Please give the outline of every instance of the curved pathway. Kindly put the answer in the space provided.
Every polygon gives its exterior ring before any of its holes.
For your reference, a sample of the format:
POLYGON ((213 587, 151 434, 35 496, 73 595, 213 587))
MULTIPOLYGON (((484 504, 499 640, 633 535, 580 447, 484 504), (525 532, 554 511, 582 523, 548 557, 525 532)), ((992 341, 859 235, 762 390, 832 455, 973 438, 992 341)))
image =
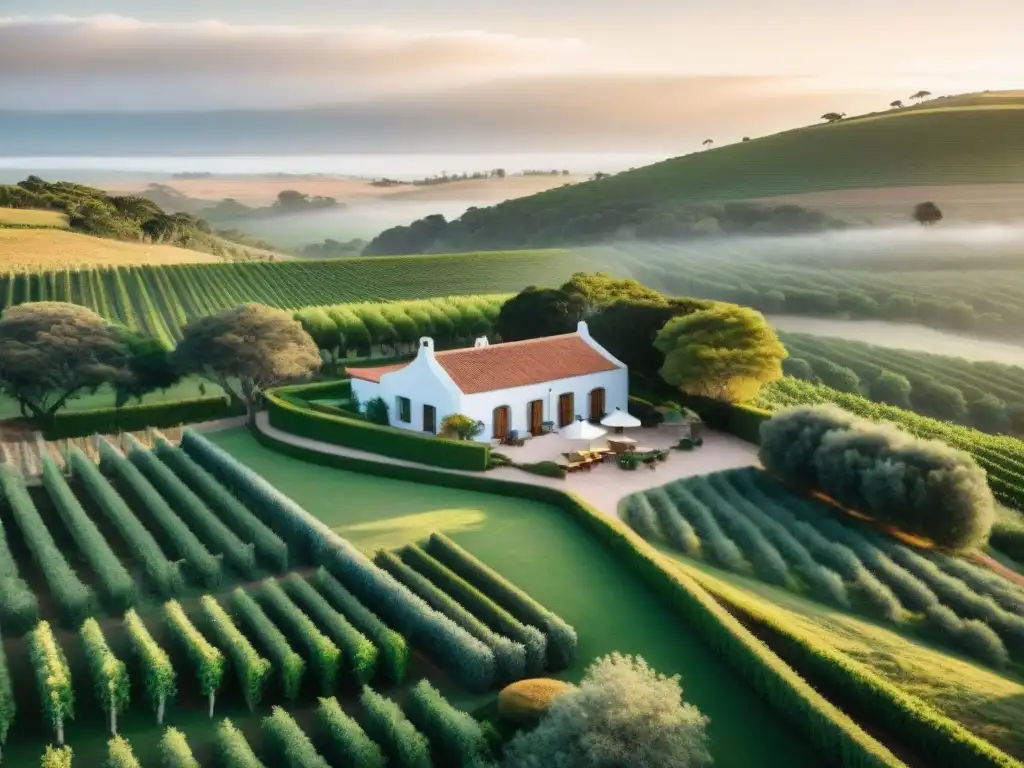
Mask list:
MULTIPOLYGON (((489 470, 485 475, 490 479, 547 486, 574 493, 602 512, 616 517, 619 502, 624 496, 687 477, 758 464, 757 447, 729 435, 705 430, 703 446, 691 452, 673 451, 667 461, 658 464, 654 472, 642 467, 634 471, 623 471, 613 464, 599 465, 589 471, 570 474, 564 479, 539 476, 511 467, 506 467, 489 470)), ((319 452, 402 466, 421 467, 425 465, 315 440, 283 431, 270 425, 268 412, 257 414, 257 428, 266 435, 282 442, 319 452)), ((482 473, 429 467, 433 471, 475 476, 482 473)))

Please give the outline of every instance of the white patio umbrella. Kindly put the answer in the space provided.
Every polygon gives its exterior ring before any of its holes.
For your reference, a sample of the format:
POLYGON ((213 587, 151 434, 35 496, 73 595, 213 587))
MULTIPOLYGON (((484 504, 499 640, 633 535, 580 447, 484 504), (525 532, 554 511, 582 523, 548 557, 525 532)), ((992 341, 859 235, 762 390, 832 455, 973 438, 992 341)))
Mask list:
POLYGON ((617 407, 615 411, 602 418, 600 423, 605 426, 614 428, 617 434, 621 434, 624 428, 631 428, 641 426, 641 421, 637 418, 617 407))
POLYGON ((607 434, 607 430, 583 420, 580 416, 576 421, 569 425, 560 429, 558 433, 560 436, 569 440, 590 442, 607 434))

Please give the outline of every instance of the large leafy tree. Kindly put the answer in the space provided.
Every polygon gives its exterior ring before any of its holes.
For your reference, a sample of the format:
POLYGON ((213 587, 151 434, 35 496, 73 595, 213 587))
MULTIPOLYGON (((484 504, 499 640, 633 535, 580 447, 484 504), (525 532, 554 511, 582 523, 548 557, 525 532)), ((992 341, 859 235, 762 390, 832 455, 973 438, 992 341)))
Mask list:
POLYGON ((165 390, 179 381, 182 376, 172 362, 169 349, 161 340, 143 335, 127 329, 121 329, 122 340, 126 344, 129 354, 128 364, 131 375, 113 382, 115 393, 115 407, 121 407, 134 399, 140 401, 144 395, 157 390, 165 390))
POLYGON ((593 663, 579 686, 558 696, 537 727, 517 734, 506 747, 503 768, 639 768, 649 766, 668 768, 703 768, 712 764, 706 732, 707 718, 694 706, 683 702, 678 676, 667 677, 652 670, 643 659, 614 653, 593 663))
POLYGON ((249 422, 253 422, 262 393, 266 388, 285 381, 309 376, 320 367, 321 359, 317 345, 300 324, 285 312, 256 304, 247 304, 190 321, 184 329, 182 338, 173 355, 175 362, 182 371, 201 374, 216 380, 233 399, 245 405, 249 422))
POLYGON ((753 398, 764 384, 782 376, 781 363, 787 356, 786 350, 762 314, 751 309, 734 305, 722 304, 670 320, 655 338, 654 346, 666 357, 660 371, 663 380, 687 394, 734 402, 744 401, 753 398))
POLYGON ((540 288, 536 286, 529 286, 502 306, 494 327, 495 332, 504 341, 513 341, 567 333, 573 331, 581 315, 581 307, 569 296, 559 289, 540 288))
POLYGON ((132 346, 125 330, 114 326, 86 307, 59 302, 37 302, 8 307, 0 319, 0 387, 19 404, 22 415, 45 424, 72 398, 105 385, 137 389, 136 371, 132 366, 132 346))

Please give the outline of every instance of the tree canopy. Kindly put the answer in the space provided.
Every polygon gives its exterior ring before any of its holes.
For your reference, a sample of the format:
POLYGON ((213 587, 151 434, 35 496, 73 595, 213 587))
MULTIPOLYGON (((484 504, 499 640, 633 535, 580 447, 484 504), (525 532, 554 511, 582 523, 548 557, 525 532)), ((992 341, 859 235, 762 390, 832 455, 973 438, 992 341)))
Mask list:
POLYGON ((693 705, 684 703, 678 676, 669 677, 656 673, 643 659, 613 653, 594 662, 577 688, 566 691, 556 698, 550 709, 535 728, 518 733, 506 747, 503 768, 644 768, 651 765, 666 768, 703 768, 712 764, 706 732, 707 718, 693 705))
POLYGON ((280 382, 307 377, 321 366, 321 358, 316 344, 299 322, 293 319, 285 312, 256 304, 247 304, 193 320, 185 326, 182 339, 172 357, 181 370, 209 376, 219 383, 232 398, 245 404, 250 421, 255 418, 255 412, 263 390, 280 382))
POLYGON ((782 376, 782 362, 788 354, 772 328, 760 313, 745 307, 723 304, 674 318, 668 322, 655 338, 654 345, 666 358, 659 372, 664 380, 687 394, 734 402, 752 399, 763 385, 782 376))
POLYGON ((72 398, 105 385, 138 395, 157 387, 144 360, 132 360, 135 352, 145 353, 152 342, 111 324, 86 307, 58 302, 34 302, 7 308, 0 319, 0 387, 19 404, 23 415, 46 423, 72 398))

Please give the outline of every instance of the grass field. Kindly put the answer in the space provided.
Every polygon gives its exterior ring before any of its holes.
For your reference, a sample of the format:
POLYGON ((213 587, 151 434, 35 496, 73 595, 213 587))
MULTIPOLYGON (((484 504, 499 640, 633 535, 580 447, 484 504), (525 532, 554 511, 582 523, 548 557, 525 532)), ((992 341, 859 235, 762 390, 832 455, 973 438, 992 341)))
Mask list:
POLYGON ((41 270, 75 270, 91 267, 113 267, 148 264, 195 264, 218 263, 223 259, 214 255, 172 246, 111 240, 55 229, 0 229, 0 253, 5 271, 13 272, 37 272, 41 270))
MULTIPOLYGON (((394 546, 424 537, 430 531, 441 530, 574 626, 579 634, 578 661, 560 677, 578 679, 589 660, 614 650, 642 655, 659 672, 681 674, 685 697, 711 718, 709 730, 716 767, 728 768, 753 765, 816 766, 821 762, 796 735, 677 618, 656 596, 579 525, 556 509, 515 499, 382 479, 315 466, 265 450, 243 430, 212 433, 210 437, 344 536, 364 547, 394 546)), ((452 692, 444 691, 457 704, 461 699, 452 692)))
POLYGON ((4 208, 0 206, 0 228, 4 225, 11 225, 28 227, 51 228, 65 229, 68 225, 67 217, 62 213, 56 211, 4 208))

